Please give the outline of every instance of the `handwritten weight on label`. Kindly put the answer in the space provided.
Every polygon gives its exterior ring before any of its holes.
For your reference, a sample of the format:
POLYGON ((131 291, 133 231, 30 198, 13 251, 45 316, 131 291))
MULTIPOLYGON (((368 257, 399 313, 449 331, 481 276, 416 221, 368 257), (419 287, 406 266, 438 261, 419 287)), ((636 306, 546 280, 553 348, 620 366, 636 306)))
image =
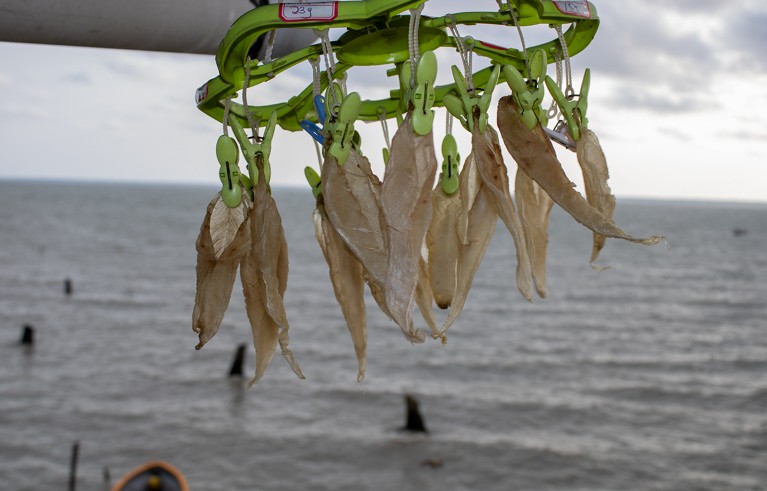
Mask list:
POLYGON ((321 2, 319 3, 285 3, 281 4, 280 14, 280 18, 285 22, 320 21, 329 21, 335 19, 338 14, 338 2, 321 2))
POLYGON ((588 1, 565 1, 553 0, 555 5, 562 13, 587 18, 591 18, 591 15, 588 1))

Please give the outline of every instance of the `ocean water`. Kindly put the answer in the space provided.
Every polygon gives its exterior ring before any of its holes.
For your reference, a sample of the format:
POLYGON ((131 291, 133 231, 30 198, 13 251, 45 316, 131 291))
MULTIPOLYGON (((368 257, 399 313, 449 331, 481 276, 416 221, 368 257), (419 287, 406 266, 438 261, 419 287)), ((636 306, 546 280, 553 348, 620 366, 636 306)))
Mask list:
POLYGON ((71 444, 80 441, 78 491, 103 490, 103 469, 108 468, 113 480, 148 459, 166 459, 185 473, 193 490, 248 490, 764 490, 767 481, 767 205, 619 200, 616 219, 632 235, 664 234, 670 244, 650 247, 609 240, 599 263, 611 268, 600 273, 589 266, 591 234, 559 210, 553 213, 548 271, 549 299, 526 303, 515 289, 512 240, 500 224, 460 320, 451 329, 446 347, 434 340, 414 347, 369 301, 367 379, 356 383, 356 359, 311 226, 312 197, 307 188, 274 190, 286 229, 291 267, 286 303, 291 324, 291 346, 308 379, 299 381, 277 355, 262 381, 252 389, 226 376, 236 345, 248 342, 247 372, 253 372, 254 360, 239 285, 217 337, 197 353, 191 323, 195 284, 195 238, 213 188, 0 181, 0 488, 18 491, 66 490, 71 444), (418 397, 430 435, 402 434, 405 392, 418 397), (23 323, 36 327, 36 345, 30 349, 18 345, 23 323), (75 292, 68 297, 62 293, 63 278, 71 278, 75 292), (428 458, 442 462, 439 468, 423 465, 428 458))

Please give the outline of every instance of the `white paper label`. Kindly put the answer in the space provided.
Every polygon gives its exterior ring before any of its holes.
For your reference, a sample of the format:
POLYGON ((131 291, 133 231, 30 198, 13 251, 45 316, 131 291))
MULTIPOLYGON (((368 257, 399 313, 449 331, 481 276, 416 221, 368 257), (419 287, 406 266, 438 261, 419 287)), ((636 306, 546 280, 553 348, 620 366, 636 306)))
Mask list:
POLYGON ((587 18, 591 18, 591 16, 588 1, 560 1, 554 0, 553 2, 558 9, 564 14, 587 18))
POLYGON ((196 104, 198 105, 208 98, 208 87, 207 82, 206 84, 197 89, 196 92, 195 96, 196 104))
POLYGON ((338 6, 337 2, 315 2, 313 3, 285 3, 281 4, 280 17, 284 22, 321 21, 329 21, 335 19, 338 14, 338 6))

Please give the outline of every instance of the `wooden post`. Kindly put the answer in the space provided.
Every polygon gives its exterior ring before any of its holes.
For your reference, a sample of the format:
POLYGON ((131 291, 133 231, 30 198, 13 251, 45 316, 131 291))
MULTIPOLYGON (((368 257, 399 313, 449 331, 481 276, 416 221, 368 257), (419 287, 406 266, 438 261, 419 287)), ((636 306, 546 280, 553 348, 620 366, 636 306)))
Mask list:
POLYGON ((70 470, 68 491, 76 491, 77 470, 79 455, 79 442, 77 441, 73 443, 72 449, 70 465, 70 470))

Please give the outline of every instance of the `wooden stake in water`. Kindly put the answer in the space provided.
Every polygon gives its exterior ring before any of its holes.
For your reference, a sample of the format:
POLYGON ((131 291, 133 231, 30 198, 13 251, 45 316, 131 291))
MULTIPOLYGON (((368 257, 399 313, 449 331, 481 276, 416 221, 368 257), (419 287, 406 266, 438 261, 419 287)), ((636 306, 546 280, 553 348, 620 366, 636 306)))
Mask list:
POLYGON ((72 447, 71 459, 70 464, 70 473, 68 491, 76 491, 76 479, 77 469, 79 454, 79 442, 76 441, 72 447))

